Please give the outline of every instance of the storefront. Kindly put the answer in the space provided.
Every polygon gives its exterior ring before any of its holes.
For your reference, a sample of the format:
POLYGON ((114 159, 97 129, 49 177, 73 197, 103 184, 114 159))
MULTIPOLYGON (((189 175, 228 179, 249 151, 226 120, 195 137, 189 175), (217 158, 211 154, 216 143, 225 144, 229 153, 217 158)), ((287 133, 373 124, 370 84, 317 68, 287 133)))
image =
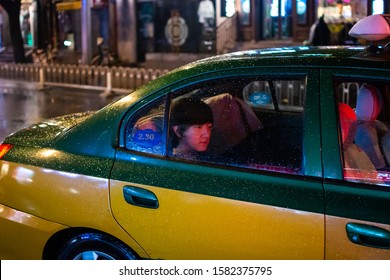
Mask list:
MULTIPOLYGON (((334 36, 347 24, 352 24, 366 15, 389 12, 389 1, 379 0, 181 0, 81 0, 76 1, 22 0, 20 19, 22 35, 26 46, 42 48, 49 42, 53 47, 61 49, 65 48, 78 51, 85 52, 82 46, 89 45, 88 51, 94 53, 97 36, 103 37, 110 50, 116 51, 121 59, 129 63, 142 61, 148 52, 216 53, 216 37, 220 34, 218 28, 229 17, 236 19, 237 41, 243 41, 281 39, 290 39, 302 42, 308 38, 311 27, 322 14, 334 36), (83 15, 84 3, 88 3, 88 13, 83 15), (83 25, 91 25, 84 31, 83 25)), ((3 31, 7 29, 7 18, 3 18, 3 31)), ((4 45, 6 41, 6 31, 1 36, 4 45)))
POLYGON ((382 0, 220 0, 226 3, 231 2, 230 6, 234 4, 237 9, 239 16, 238 29, 240 30, 241 40, 247 41, 252 40, 284 39, 291 38, 295 41, 302 41, 307 39, 311 26, 323 15, 333 34, 344 26, 340 26, 347 23, 352 24, 358 20, 368 15, 375 14, 380 14, 386 12, 390 12, 388 7, 390 4, 382 0))
POLYGON ((299 17, 306 25, 307 19, 307 6, 299 5, 302 8, 298 11, 303 15, 297 17, 294 5, 297 2, 305 4, 306 0, 220 0, 225 3, 226 7, 234 7, 238 14, 238 20, 237 24, 238 32, 238 40, 244 41, 276 39, 284 39, 293 37, 294 22, 294 18, 299 17))
MULTIPOLYGON (((56 4, 56 23, 57 27, 56 32, 56 43, 59 49, 66 48, 72 50, 81 50, 82 39, 81 20, 81 15, 82 1, 71 1, 69 2, 60 2, 56 4)), ((108 45, 109 39, 109 8, 107 0, 91 0, 91 25, 92 29, 90 34, 93 38, 97 38, 99 36, 104 38, 104 45, 108 45)))
POLYGON ((385 12, 384 7, 384 0, 317 0, 316 7, 317 18, 323 17, 326 24, 330 32, 330 40, 329 44, 353 44, 357 42, 347 34, 349 31, 356 22, 368 15, 375 14, 382 14, 385 12))
POLYGON ((355 22, 359 20, 367 15, 374 14, 380 14, 384 13, 384 0, 322 0, 318 0, 317 5, 317 17, 324 15, 326 22, 355 22))
POLYGON ((139 46, 144 46, 147 52, 190 52, 194 53, 203 52, 214 52, 215 48, 215 39, 216 17, 215 0, 179 1, 164 1, 160 0, 152 1, 137 0, 138 34, 138 38, 139 46))
POLYGON ((36 37, 36 29, 37 31, 36 25, 37 15, 36 10, 37 12, 37 7, 36 2, 28 1, 24 1, 22 0, 21 3, 20 22, 22 35, 24 42, 25 46, 32 47, 35 45, 36 37))
POLYGON ((55 23, 57 27, 55 31, 55 36, 53 36, 55 39, 54 45, 59 49, 67 48, 73 50, 79 50, 81 43, 81 34, 79 26, 81 21, 80 19, 81 7, 81 1, 75 1, 71 2, 60 2, 56 4, 56 8, 55 23))

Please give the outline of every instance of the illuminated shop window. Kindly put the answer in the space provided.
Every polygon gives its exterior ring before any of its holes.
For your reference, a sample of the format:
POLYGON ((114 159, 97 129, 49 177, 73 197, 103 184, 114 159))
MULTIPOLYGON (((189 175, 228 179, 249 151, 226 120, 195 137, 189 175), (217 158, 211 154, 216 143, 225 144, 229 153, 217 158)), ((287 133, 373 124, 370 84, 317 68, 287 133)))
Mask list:
MULTIPOLYGON (((321 0, 317 0, 318 6, 317 13, 317 17, 325 16, 325 22, 330 23, 339 23, 347 21, 348 22, 354 22, 362 18, 367 15, 367 9, 366 0, 327 0, 325 1, 321 0)), ((383 3, 383 0, 373 0, 376 1, 383 3)))
POLYGON ((240 20, 242 25, 249 25, 250 23, 250 11, 251 9, 250 4, 250 0, 241 0, 241 15, 240 20))
POLYGON ((296 3, 296 7, 298 18, 298 24, 303 24, 301 25, 307 24, 307 5, 306 0, 297 0, 296 3))
POLYGON ((235 0, 221 0, 221 16, 224 17, 230 17, 234 15, 236 11, 235 6, 235 0))
POLYGON ((270 15, 273 17, 278 17, 279 15, 279 1, 281 2, 281 12, 280 16, 285 16, 285 8, 284 10, 285 4, 285 0, 272 0, 271 7, 270 15))
POLYGON ((384 1, 382 0, 373 0, 372 4, 372 8, 373 14, 383 14, 384 12, 384 1))

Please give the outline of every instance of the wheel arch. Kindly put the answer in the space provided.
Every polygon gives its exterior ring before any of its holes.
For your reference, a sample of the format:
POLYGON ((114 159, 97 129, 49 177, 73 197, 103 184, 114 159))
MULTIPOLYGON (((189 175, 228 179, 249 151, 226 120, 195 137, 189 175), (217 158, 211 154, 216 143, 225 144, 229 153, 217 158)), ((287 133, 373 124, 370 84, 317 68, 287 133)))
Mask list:
POLYGON ((131 251, 139 260, 140 256, 130 247, 126 243, 114 236, 105 232, 90 228, 80 227, 76 228, 71 228, 65 229, 54 234, 47 242, 44 248, 42 256, 42 260, 52 260, 57 259, 58 254, 65 244, 73 238, 81 234, 91 233, 95 233, 104 235, 110 238, 115 240, 131 251))

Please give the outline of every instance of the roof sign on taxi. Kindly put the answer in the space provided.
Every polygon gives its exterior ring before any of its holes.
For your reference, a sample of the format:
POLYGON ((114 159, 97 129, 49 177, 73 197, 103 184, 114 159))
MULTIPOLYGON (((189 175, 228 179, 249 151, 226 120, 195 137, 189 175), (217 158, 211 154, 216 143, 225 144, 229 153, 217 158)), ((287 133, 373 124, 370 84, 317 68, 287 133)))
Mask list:
POLYGON ((360 20, 353 26, 349 32, 349 35, 356 38, 365 40, 370 41, 379 41, 385 39, 390 36, 390 14, 374 14, 376 15, 371 15, 364 18, 360 20))

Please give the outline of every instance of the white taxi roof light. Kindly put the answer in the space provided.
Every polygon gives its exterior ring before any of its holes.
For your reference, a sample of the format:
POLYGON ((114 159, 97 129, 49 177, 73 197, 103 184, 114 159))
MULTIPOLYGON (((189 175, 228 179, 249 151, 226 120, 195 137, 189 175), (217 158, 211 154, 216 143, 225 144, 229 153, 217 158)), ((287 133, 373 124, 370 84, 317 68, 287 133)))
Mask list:
POLYGON ((390 14, 374 14, 376 15, 371 15, 364 18, 358 21, 349 31, 349 35, 356 38, 365 40, 370 41, 379 41, 385 39, 390 36, 390 14))

